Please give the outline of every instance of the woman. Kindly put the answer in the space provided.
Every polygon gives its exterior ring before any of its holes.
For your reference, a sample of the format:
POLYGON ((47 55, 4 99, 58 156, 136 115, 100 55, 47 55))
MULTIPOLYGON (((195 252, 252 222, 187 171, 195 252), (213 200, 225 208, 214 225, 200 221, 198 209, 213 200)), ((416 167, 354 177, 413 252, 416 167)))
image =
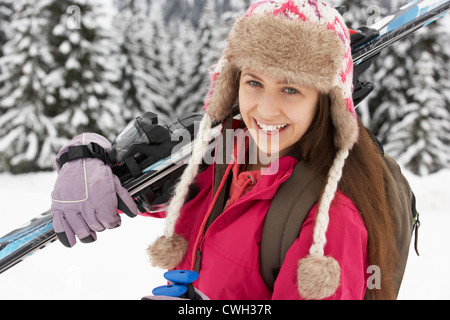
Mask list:
POLYGON ((164 234, 149 247, 152 265, 167 269, 189 269, 198 271, 200 275, 194 286, 212 299, 363 299, 365 295, 383 299, 395 298, 396 288, 391 275, 396 259, 394 228, 384 187, 383 173, 384 165, 378 150, 356 115, 352 99, 353 64, 348 31, 343 19, 333 7, 324 1, 308 0, 270 0, 254 3, 244 16, 236 21, 229 35, 226 48, 212 75, 210 92, 205 103, 205 112, 191 162, 181 177, 168 210, 164 234), (259 247, 265 216, 279 187, 290 177, 295 166, 302 161, 308 161, 323 181, 323 190, 318 203, 313 207, 302 226, 299 236, 289 250, 278 274, 273 291, 267 288, 260 274, 259 247), (237 143, 228 162, 220 166, 220 148, 216 148, 215 162, 208 166, 199 166, 207 148, 212 121, 224 121, 223 132, 233 129, 237 143), (381 269, 381 290, 366 290, 367 269, 372 264, 381 269), (242 121, 230 120, 231 109, 238 100, 242 121), (249 157, 250 147, 245 141, 249 134, 257 147, 257 157, 249 157), (270 163, 264 162, 263 158, 270 158, 270 163))
MULTIPOLYGON (((200 266, 198 288, 213 298, 324 298, 328 297, 358 299, 364 297, 366 270, 369 265, 378 265, 382 271, 382 290, 374 292, 385 298, 393 297, 389 272, 395 257, 394 234, 383 182, 383 164, 376 147, 357 119, 351 97, 352 87, 352 63, 348 32, 342 18, 330 5, 322 1, 262 1, 251 6, 246 15, 236 22, 228 38, 228 44, 212 78, 211 92, 207 100, 203 131, 198 135, 208 137, 209 121, 225 119, 238 98, 242 118, 261 152, 279 154, 277 175, 262 177, 245 198, 241 195, 239 206, 228 207, 208 230, 204 231, 212 206, 210 193, 200 194, 183 207, 188 187, 194 180, 196 167, 192 165, 186 170, 169 209, 165 235, 153 244, 149 251, 154 264, 166 268, 195 268, 195 255, 204 254, 200 266), (251 285, 249 279, 258 278, 258 245, 261 228, 270 200, 245 203, 252 193, 260 192, 264 183, 274 187, 295 165, 293 158, 285 155, 294 150, 299 151, 300 159, 311 163, 326 183, 318 207, 313 209, 304 224, 298 240, 290 250, 278 276, 273 293, 257 291, 259 278, 251 285), (223 274, 238 274, 231 264, 222 263, 220 256, 228 256, 241 262, 247 273, 236 282, 246 282, 251 292, 240 295, 227 294, 223 291, 232 286, 230 277, 223 274), (329 283, 321 288, 322 277, 316 280, 310 279, 314 273, 331 275, 329 283), (231 246, 232 238, 244 232, 250 233, 255 246, 251 250, 251 240, 239 235, 235 248, 231 246), (195 222, 190 222, 194 208, 199 208, 195 222), (280 143, 269 143, 275 134, 280 143), (236 225, 244 219, 241 229, 236 225), (267 132, 275 127, 277 132, 267 132), (239 250, 239 244, 247 248, 239 250), (211 291, 210 286, 219 288, 211 291)), ((211 169, 199 175, 196 181, 201 190, 209 187, 202 185, 201 175, 211 176, 211 169)), ((258 164, 244 169, 250 171, 258 168, 258 164)), ((238 286, 232 290, 243 290, 238 286)), ((272 194, 265 194, 271 200, 272 194)))

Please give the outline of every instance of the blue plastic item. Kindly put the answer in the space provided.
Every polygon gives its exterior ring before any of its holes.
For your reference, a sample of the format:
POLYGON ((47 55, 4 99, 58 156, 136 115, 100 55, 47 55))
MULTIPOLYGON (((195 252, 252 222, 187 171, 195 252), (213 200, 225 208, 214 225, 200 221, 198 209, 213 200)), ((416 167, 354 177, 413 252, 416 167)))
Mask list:
POLYGON ((157 296, 180 297, 184 295, 187 291, 188 290, 186 286, 180 285, 167 285, 165 286, 161 286, 154 289, 153 288, 152 294, 156 296, 157 296))
POLYGON ((184 270, 172 270, 174 271, 169 271, 164 274, 165 279, 167 279, 170 283, 174 284, 187 286, 188 285, 192 283, 198 279, 199 275, 197 272, 184 270))

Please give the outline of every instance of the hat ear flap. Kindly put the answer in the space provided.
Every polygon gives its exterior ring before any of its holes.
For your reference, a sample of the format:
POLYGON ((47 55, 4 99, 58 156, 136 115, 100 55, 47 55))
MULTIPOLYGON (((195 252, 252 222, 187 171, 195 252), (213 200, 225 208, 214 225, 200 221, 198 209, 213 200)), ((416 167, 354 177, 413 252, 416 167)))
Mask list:
POLYGON ((335 87, 330 91, 331 109, 331 116, 336 129, 335 140, 335 145, 342 150, 351 150, 354 144, 358 141, 359 131, 356 114, 353 108, 353 103, 350 97, 345 98, 340 87, 335 87))
POLYGON ((211 118, 217 121, 222 121, 226 119, 226 117, 230 115, 233 106, 236 102, 238 97, 240 73, 238 69, 232 65, 226 60, 222 60, 221 63, 220 70, 216 70, 212 77, 210 94, 205 101, 205 106, 207 114, 209 114, 211 118))

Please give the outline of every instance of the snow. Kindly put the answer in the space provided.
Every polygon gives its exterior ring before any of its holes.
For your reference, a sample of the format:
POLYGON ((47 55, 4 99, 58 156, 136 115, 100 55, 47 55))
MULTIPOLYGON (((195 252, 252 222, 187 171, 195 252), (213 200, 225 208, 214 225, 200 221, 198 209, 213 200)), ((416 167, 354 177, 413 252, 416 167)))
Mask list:
MULTIPOLYGON (((165 284, 162 270, 151 267, 145 251, 147 247, 162 231, 163 221, 158 219, 139 217, 132 219, 123 216, 121 227, 98 234, 98 241, 89 245, 79 243, 72 249, 65 248, 58 241, 0 275, 0 299, 54 299, 58 300, 75 299, 113 299, 138 300, 145 295, 149 295, 154 287, 165 284)), ((405 172, 417 198, 417 205, 422 225, 419 231, 419 245, 420 257, 417 257, 412 247, 399 299, 450 299, 450 278, 446 276, 450 262, 450 255, 447 245, 449 241, 446 237, 450 223, 450 202, 449 191, 445 187, 450 179, 450 170, 446 170, 422 178, 405 172)), ((0 174, 0 194, 2 206, 0 232, 1 236, 18 227, 30 219, 47 210, 50 206, 50 196, 56 176, 54 172, 13 176, 9 174, 0 174)))
MULTIPOLYGON (((151 294, 152 289, 165 283, 163 276, 164 271, 150 267, 145 250, 163 228, 163 220, 139 217, 132 219, 124 216, 120 228, 99 233, 97 242, 89 245, 79 243, 71 250, 56 242, 0 275, 0 300, 11 299, 114 299, 137 300, 144 296, 151 294)), ((27 221, 45 211, 50 207, 53 184, 56 178, 56 172, 20 175, 0 174, 0 196, 3 207, 1 215, 0 233, 2 236, 22 225, 27 221)))

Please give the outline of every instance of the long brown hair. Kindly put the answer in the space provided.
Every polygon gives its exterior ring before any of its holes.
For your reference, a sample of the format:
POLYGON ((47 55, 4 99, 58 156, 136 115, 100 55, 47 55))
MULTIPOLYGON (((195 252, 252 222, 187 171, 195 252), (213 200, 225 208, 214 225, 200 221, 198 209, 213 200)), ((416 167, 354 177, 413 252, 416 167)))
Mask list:
MULTIPOLYGON (((394 267, 399 255, 396 248, 395 229, 385 187, 384 170, 387 170, 378 147, 374 144, 373 140, 358 117, 360 131, 358 141, 352 149, 344 167, 342 177, 339 184, 338 189, 351 199, 361 214, 368 232, 368 255, 369 265, 375 265, 379 267, 381 272, 381 290, 366 290, 366 299, 395 299, 396 295, 393 277, 394 267)), ((296 145, 302 159, 310 161, 313 167, 325 183, 331 166, 337 151, 333 138, 336 130, 331 119, 330 110, 330 100, 328 95, 319 94, 319 106, 315 117, 309 129, 296 145)))

